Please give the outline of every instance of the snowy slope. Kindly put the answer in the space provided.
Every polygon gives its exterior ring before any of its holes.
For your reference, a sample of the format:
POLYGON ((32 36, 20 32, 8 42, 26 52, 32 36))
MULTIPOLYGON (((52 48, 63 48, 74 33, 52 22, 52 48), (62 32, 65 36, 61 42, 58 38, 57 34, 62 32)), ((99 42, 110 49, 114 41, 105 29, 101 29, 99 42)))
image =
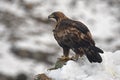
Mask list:
POLYGON ((45 73, 48 75, 52 78, 56 80, 120 80, 120 51, 117 51, 113 53, 111 52, 104 52, 106 53, 102 54, 103 62, 99 64, 100 63, 92 63, 92 64, 88 62, 89 61, 85 58, 87 57, 81 57, 84 59, 80 59, 80 60, 76 62, 72 61, 68 61, 67 64, 60 69, 54 70, 47 72, 45 73))

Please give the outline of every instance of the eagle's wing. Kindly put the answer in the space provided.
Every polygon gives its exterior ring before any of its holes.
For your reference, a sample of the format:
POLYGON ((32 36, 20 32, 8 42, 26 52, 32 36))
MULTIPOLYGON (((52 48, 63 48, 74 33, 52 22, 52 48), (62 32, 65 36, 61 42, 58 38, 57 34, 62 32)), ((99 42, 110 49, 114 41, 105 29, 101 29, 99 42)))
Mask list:
POLYGON ((85 36, 82 38, 82 42, 86 45, 87 45, 87 47, 91 48, 91 49, 101 53, 103 53, 103 51, 99 48, 95 46, 95 43, 93 39, 92 40, 92 36, 89 30, 86 25, 85 25, 81 22, 75 21, 74 20, 72 25, 78 29, 82 34, 81 35, 85 36))
MULTIPOLYGON (((76 40, 76 41, 79 41, 77 43, 80 43, 80 44, 83 43, 84 46, 90 46, 91 45, 91 46, 94 46, 95 44, 94 40, 92 38, 91 34, 88 28, 87 28, 87 26, 85 26, 83 23, 77 21, 74 21, 69 19, 67 20, 62 21, 61 24, 59 26, 60 26, 69 30, 71 29, 75 29, 73 31, 70 31, 70 33, 75 34, 75 33, 79 32, 78 34, 75 35, 78 35, 79 36, 79 39, 76 40), (70 27, 68 28, 68 27, 70 27), (79 34, 79 33, 81 33, 79 34), (79 42, 80 41, 80 42, 79 42)), ((73 41, 75 38, 73 38, 73 41)), ((73 37, 71 36, 71 38, 73 37)), ((74 42, 74 41, 73 42, 74 42)))
POLYGON ((91 46, 89 45, 94 46, 95 46, 95 43, 93 39, 92 40, 92 36, 89 30, 86 25, 85 25, 81 22, 76 21, 72 21, 72 26, 76 28, 80 31, 81 35, 82 37, 83 35, 82 40, 82 42, 85 43, 85 44, 91 46))
POLYGON ((89 30, 86 25, 85 25, 81 22, 75 21, 74 20, 72 25, 79 29, 80 31, 81 32, 85 34, 87 34, 88 31, 89 33, 89 30))
MULTIPOLYGON (((91 34, 88 28, 83 23, 76 21, 68 19, 65 20, 64 20, 58 25, 56 26, 59 27, 58 31, 58 35, 55 36, 57 41, 58 41, 59 45, 63 46, 67 46, 73 48, 85 47, 88 48, 88 47, 96 49, 95 47, 95 43, 93 39, 92 38, 91 34)), ((103 52, 99 50, 97 50, 100 52, 103 52)))

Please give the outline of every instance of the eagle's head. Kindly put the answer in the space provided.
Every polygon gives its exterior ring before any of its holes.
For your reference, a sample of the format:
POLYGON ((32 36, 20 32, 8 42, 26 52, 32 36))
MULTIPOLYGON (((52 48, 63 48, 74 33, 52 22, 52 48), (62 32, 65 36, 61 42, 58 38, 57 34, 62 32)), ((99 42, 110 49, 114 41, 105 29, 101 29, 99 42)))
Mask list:
POLYGON ((48 19, 52 18, 56 20, 58 22, 62 20, 67 18, 62 12, 58 11, 57 12, 53 12, 52 14, 48 16, 48 19))

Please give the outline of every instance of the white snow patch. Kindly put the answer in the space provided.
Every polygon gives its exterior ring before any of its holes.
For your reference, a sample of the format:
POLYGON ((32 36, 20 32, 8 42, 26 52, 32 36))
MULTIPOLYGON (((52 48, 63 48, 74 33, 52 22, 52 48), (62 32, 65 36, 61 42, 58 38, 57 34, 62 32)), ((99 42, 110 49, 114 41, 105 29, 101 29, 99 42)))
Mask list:
POLYGON ((68 61, 66 65, 65 65, 60 69, 54 70, 47 72, 47 76, 48 75, 54 79, 57 80, 120 80, 120 61, 119 63, 120 59, 120 51, 117 51, 113 53, 111 52, 105 52, 105 53, 101 55, 103 59, 103 62, 101 63, 92 63, 92 64, 89 62, 88 61, 86 58, 87 57, 82 57, 85 59, 80 59, 80 60, 76 62, 72 61, 68 61))
POLYGON ((6 74, 15 76, 13 75, 15 75, 20 72, 31 73, 31 71, 33 75, 35 73, 39 70, 41 72, 43 72, 44 68, 48 67, 46 66, 48 65, 44 65, 42 62, 41 64, 37 63, 33 60, 27 59, 19 59, 9 51, 10 46, 8 42, 4 41, 1 41, 0 44, 2 47, 0 49, 1 49, 0 56, 0 72, 6 74), (39 65, 39 69, 38 67, 39 65))

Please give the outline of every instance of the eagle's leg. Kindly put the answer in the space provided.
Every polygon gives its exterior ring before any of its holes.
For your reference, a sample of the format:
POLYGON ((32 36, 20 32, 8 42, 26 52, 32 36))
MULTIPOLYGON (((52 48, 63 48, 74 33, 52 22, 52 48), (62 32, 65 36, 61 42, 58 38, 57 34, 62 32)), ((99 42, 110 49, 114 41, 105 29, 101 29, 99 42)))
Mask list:
POLYGON ((78 60, 80 55, 76 53, 76 55, 71 57, 72 60, 77 61, 78 60))
POLYGON ((65 61, 63 60, 67 61, 72 59, 70 58, 69 57, 69 50, 71 49, 67 48, 63 48, 63 55, 61 56, 62 57, 58 59, 65 61))

